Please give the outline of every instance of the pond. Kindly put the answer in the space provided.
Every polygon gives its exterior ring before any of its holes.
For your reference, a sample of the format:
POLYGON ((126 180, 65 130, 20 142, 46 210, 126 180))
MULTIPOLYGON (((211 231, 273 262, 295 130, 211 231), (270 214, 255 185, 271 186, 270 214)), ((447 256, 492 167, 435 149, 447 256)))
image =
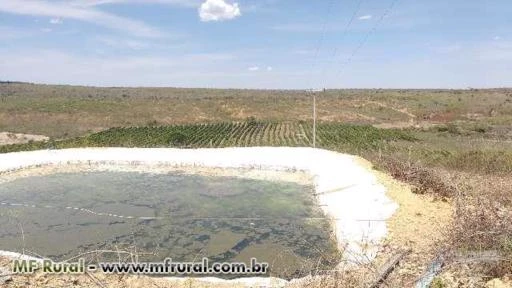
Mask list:
POLYGON ((301 277, 319 269, 332 269, 341 259, 329 223, 318 206, 313 195, 313 187, 294 183, 257 180, 234 177, 212 177, 179 173, 156 174, 133 172, 98 172, 64 173, 26 177, 0 184, 0 250, 33 253, 61 261, 92 251, 100 251, 88 255, 90 261, 115 261, 128 254, 105 252, 110 251, 123 251, 138 255, 138 261, 161 261, 168 257, 176 261, 193 261, 207 256, 211 261, 248 262, 253 257, 270 264, 270 275, 285 278, 301 277))

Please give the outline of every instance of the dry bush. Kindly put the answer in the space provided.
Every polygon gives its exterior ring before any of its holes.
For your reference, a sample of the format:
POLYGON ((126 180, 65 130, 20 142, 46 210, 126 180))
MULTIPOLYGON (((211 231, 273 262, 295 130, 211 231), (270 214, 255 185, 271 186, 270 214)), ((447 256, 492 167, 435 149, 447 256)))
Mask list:
POLYGON ((455 219, 451 233, 451 243, 459 255, 455 255, 455 260, 462 262, 474 262, 473 271, 491 277, 501 277, 512 271, 512 177, 480 176, 472 174, 459 174, 459 180, 467 189, 460 190, 454 200, 455 210, 454 217, 455 219))
POLYGON ((286 288, 358 288, 369 287, 374 284, 377 277, 377 268, 371 264, 365 264, 367 265, 362 265, 356 269, 333 271, 324 272, 314 276, 311 276, 296 280, 292 280, 291 283, 286 286, 286 288))
POLYGON ((402 161, 396 158, 380 158, 375 162, 394 177, 415 186, 414 193, 433 195, 435 198, 449 201, 454 204, 453 224, 445 231, 444 242, 439 244, 434 248, 445 261, 445 270, 456 271, 461 281, 465 278, 478 278, 483 281, 486 279, 503 277, 512 273, 512 175, 501 176, 481 173, 481 174, 424 167, 417 163, 413 164, 408 161, 402 161))
POLYGON ((427 194, 435 196, 436 198, 445 199, 450 198, 455 195, 456 189, 453 185, 433 169, 424 167, 418 164, 414 164, 408 161, 402 161, 396 158, 386 157, 379 157, 378 161, 373 161, 382 169, 391 174, 396 179, 410 184, 414 186, 412 190, 414 193, 421 194, 427 194))

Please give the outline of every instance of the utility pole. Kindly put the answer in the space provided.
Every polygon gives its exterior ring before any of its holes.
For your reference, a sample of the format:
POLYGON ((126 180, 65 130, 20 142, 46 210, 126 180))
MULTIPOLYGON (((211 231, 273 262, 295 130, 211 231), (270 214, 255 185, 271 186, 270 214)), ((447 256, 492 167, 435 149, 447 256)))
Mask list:
POLYGON ((313 98, 313 148, 316 148, 316 117, 317 119, 316 112, 316 92, 323 91, 325 91, 325 89, 309 89, 308 92, 310 92, 312 94, 313 98))
POLYGON ((313 148, 316 148, 316 95, 313 91, 313 148))

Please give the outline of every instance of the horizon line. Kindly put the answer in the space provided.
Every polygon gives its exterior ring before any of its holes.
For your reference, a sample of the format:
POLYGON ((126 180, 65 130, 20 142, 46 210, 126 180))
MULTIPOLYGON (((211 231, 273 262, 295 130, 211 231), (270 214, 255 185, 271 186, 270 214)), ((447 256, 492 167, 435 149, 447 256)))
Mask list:
POLYGON ((35 85, 58 86, 68 86, 92 88, 105 89, 125 88, 126 89, 148 89, 152 88, 159 89, 185 89, 218 90, 242 90, 277 91, 302 91, 323 90, 327 91, 344 90, 450 90, 454 91, 461 90, 465 91, 480 90, 505 90, 512 89, 512 87, 467 87, 463 88, 445 87, 441 87, 429 88, 425 87, 421 88, 415 87, 390 87, 384 88, 380 87, 364 88, 360 87, 318 88, 254 88, 246 87, 248 88, 220 87, 197 87, 175 86, 148 86, 140 85, 130 86, 104 85, 106 86, 98 85, 70 84, 63 83, 59 84, 53 83, 42 83, 13 80, 0 80, 0 84, 22 84, 35 85))

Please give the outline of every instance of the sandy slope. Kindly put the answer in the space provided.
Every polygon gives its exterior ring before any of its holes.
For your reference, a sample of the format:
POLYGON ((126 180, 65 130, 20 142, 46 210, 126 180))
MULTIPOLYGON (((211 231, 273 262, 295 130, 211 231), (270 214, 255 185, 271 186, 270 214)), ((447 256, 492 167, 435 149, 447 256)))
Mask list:
POLYGON ((0 145, 18 144, 22 143, 26 143, 30 141, 42 141, 50 139, 46 136, 38 135, 24 134, 5 132, 0 132, 0 145))

